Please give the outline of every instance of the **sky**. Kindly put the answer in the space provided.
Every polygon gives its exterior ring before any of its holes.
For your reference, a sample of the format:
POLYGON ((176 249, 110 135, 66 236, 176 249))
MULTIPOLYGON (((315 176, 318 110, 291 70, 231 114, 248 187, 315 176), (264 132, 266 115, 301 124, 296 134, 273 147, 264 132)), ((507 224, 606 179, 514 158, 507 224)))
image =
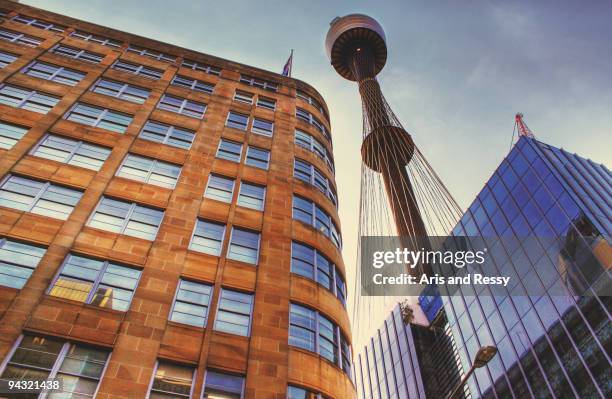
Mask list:
POLYGON ((292 76, 313 85, 324 97, 330 110, 344 248, 343 253, 349 281, 355 270, 360 178, 361 105, 356 85, 341 78, 331 68, 325 54, 323 42, 331 20, 335 17, 357 12, 367 14, 377 19, 385 29, 389 54, 387 64, 378 77, 389 104, 462 208, 466 209, 510 148, 516 111, 524 113, 526 123, 540 140, 586 157, 610 167, 612 158, 612 34, 612 1, 590 0, 587 5, 580 1, 420 1, 413 0, 325 1, 141 0, 25 0, 26 4, 276 72, 281 71, 291 49, 295 50, 292 76))

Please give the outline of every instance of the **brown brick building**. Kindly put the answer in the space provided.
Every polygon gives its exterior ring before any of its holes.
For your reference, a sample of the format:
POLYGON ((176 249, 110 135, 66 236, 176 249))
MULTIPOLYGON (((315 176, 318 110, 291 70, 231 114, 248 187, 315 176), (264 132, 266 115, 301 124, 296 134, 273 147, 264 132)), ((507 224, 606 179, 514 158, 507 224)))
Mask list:
POLYGON ((350 327, 344 304, 346 297, 328 112, 319 93, 302 81, 8 1, 0 1, 0 282, 0 379, 62 378, 64 390, 80 398, 264 398, 305 397, 352 398, 356 394, 351 379, 350 327))

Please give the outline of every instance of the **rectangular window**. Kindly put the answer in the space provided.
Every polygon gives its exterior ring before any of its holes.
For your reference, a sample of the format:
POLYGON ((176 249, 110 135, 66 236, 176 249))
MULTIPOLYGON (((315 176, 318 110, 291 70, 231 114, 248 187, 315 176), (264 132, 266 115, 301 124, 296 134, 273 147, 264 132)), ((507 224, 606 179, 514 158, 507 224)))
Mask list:
POLYGON ((192 79, 184 76, 177 75, 172 79, 172 84, 177 86, 186 88, 207 93, 212 94, 214 88, 214 84, 207 83, 196 79, 192 79))
POLYGON ((193 236, 188 249, 216 256, 219 256, 221 252, 226 226, 224 224, 208 221, 198 219, 195 227, 193 236))
POLYGON ((147 398, 152 399, 170 399, 191 398, 193 381, 195 370, 193 367, 184 366, 173 363, 162 361, 157 361, 150 392, 147 398))
POLYGON ((242 130, 246 130, 248 125, 248 116, 232 111, 230 111, 226 122, 226 126, 233 128, 242 130))
POLYGON ((32 26, 40 29, 54 31, 54 32, 63 33, 66 28, 65 26, 48 22, 43 20, 36 19, 22 15, 16 15, 10 20, 23 24, 32 26))
POLYGON ((126 72, 144 77, 149 79, 158 80, 162 77, 163 71, 153 68, 138 64, 127 62, 122 60, 118 60, 113 64, 112 68, 121 71, 126 72))
POLYGON ((258 118, 253 118, 253 123, 251 131, 268 137, 272 137, 273 135, 273 130, 274 126, 273 122, 258 118))
POLYGON ((96 35, 86 32, 77 30, 71 33, 70 36, 81 40, 94 42, 103 45, 111 47, 118 48, 123 44, 119 41, 108 38, 101 36, 96 35))
POLYGON ((111 149, 88 143, 55 135, 48 134, 38 143, 31 153, 31 155, 77 166, 93 170, 100 170, 104 162, 109 156, 111 149))
POLYGON ((63 220, 67 219, 83 194, 82 191, 71 189, 53 184, 49 182, 44 182, 40 181, 13 175, 9 175, 0 185, 0 206, 4 206, 24 211, 51 217, 63 220))
POLYGON ((58 103, 60 99, 54 96, 38 92, 33 90, 11 85, 3 85, 0 89, 0 104, 8 105, 16 108, 20 108, 39 113, 46 114, 58 103))
POLYGON ((141 138, 147 140, 161 143, 184 149, 189 149, 191 146, 195 136, 195 132, 170 125, 168 125, 149 120, 145 125, 139 136, 141 138))
POLYGON ((261 96, 258 96, 257 102, 257 106, 260 107, 268 109, 274 111, 276 106, 276 100, 274 99, 261 96))
POLYGON ((136 103, 143 104, 149 96, 150 90, 140 87, 107 79, 100 79, 90 88, 93 92, 118 98, 136 103))
POLYGON ((319 169, 307 162, 296 158, 294 165, 294 177, 310 184, 314 186, 324 193, 337 208, 337 196, 332 186, 329 181, 319 169))
POLYGON ((202 119, 206 110, 206 104, 168 95, 163 95, 157 107, 161 109, 196 118, 202 119))
POLYGON ((181 167, 177 165, 150 158, 132 154, 128 154, 117 172, 118 176, 171 189, 174 188, 181 172, 181 167))
POLYGON ((264 207, 266 187, 257 184, 247 183, 243 181, 240 186, 240 190, 237 203, 240 207, 241 206, 261 211, 263 211, 264 207))
POLYGON ((318 338, 319 354, 328 360, 334 363, 338 363, 338 339, 336 333, 336 327, 330 320, 318 313, 318 338))
POLYGON ((124 201, 103 197, 90 218, 87 226, 140 238, 151 241, 155 239, 158 230, 164 215, 164 211, 124 201))
POLYGON ((341 351, 341 355, 342 367, 343 371, 350 377, 352 372, 352 356, 350 346, 343 334, 340 334, 341 351))
POLYGON ((218 311, 214 326, 215 330, 243 336, 249 336, 253 301, 253 295, 226 289, 222 289, 220 295, 218 311))
POLYGON ((0 238, 0 285, 18 289, 22 288, 38 265, 46 250, 45 248, 26 244, 4 238, 0 238))
POLYGON ((297 387, 288 385, 287 394, 287 399, 323 399, 323 396, 320 395, 302 388, 297 387))
POLYGON ((108 262, 70 254, 65 260, 57 276, 49 289, 49 295, 90 304, 97 306, 125 312, 129 309, 130 304, 141 274, 140 270, 108 262))
POLYGON ((305 132, 295 129, 295 144, 307 149, 313 153, 320 158, 323 159, 332 172, 334 171, 334 166, 332 157, 323 144, 309 134, 305 132))
POLYGON ((0 39, 15 43, 24 45, 30 47, 37 47, 43 40, 42 38, 31 36, 18 32, 6 29, 0 29, 0 39))
POLYGON ((236 90, 234 97, 234 100, 240 102, 248 104, 252 104, 254 95, 251 93, 245 92, 240 90, 236 90))
POLYGON ((240 161, 242 150, 242 143, 239 143, 223 139, 222 138, 216 155, 219 158, 239 163, 240 161))
POLYGON ((316 352, 316 331, 317 327, 316 312, 303 306, 298 305, 291 303, 290 308, 289 343, 289 345, 295 346, 312 352, 316 352))
POLYGON ((168 62, 174 62, 176 59, 176 57, 160 52, 145 48, 133 45, 130 44, 126 51, 131 52, 141 55, 149 57, 155 59, 168 62))
POLYGON ((0 121, 0 149, 10 149, 28 132, 28 128, 16 125, 2 121, 0 121))
POLYGON ((256 147, 248 146, 247 149, 246 159, 245 164, 251 166, 256 167, 262 169, 267 170, 269 166, 270 155, 270 151, 256 147))
POLYGON ((256 78, 246 75, 241 75, 240 82, 248 85, 260 88, 266 90, 276 92, 278 89, 278 85, 275 83, 261 79, 256 78))
POLYGON ((293 213, 292 215, 293 219, 298 220, 309 225, 314 225, 314 212, 315 206, 313 202, 301 197, 294 195, 293 198, 293 213))
POLYGON ((53 49, 49 50, 53 53, 63 56, 88 62, 93 63, 100 63, 105 56, 102 54, 95 53, 80 49, 68 46, 62 45, 57 45, 53 49))
POLYGON ((26 74, 26 75, 67 85, 74 86, 80 82, 87 74, 75 70, 55 65, 37 61, 35 61, 22 70, 22 73, 26 74))
POLYGON ((16 60, 17 60, 18 56, 4 51, 0 51, 0 69, 4 68, 16 60))
POLYGON ((258 261, 258 256, 260 241, 260 233, 233 227, 230 240, 227 256, 227 258, 257 265, 258 261))
POLYGON ((82 103, 77 103, 64 117, 64 119, 91 126, 105 129, 119 133, 124 133, 132 120, 132 116, 130 115, 82 103))
POLYGON ((216 67, 209 65, 196 62, 191 60, 185 59, 182 63, 182 67, 189 68, 189 69, 201 71, 209 74, 216 75, 220 75, 220 69, 216 67))
POLYGON ((216 398, 223 399, 243 399, 244 383, 244 377, 235 375, 217 372, 215 371, 207 370, 206 374, 203 398, 208 398, 212 399, 216 398))
MULTIPOLYGON (((63 380, 60 391, 53 393, 53 396, 68 398, 81 398, 94 397, 103 374, 109 356, 109 352, 84 345, 66 342, 59 339, 32 335, 23 335, 18 341, 17 345, 0 378, 1 380, 14 379, 34 379, 38 380, 53 379, 63 380)), ((15 395, 19 397, 39 397, 36 393, 27 396, 15 395)))
POLYGON ((218 175, 211 174, 208 181, 207 187, 205 193, 205 197, 228 203, 231 203, 233 197, 233 193, 235 181, 234 179, 218 175))
POLYGON ((176 322, 204 328, 207 323, 208 312, 212 294, 212 286, 210 285, 181 279, 178 286, 174 303, 169 320, 176 322))

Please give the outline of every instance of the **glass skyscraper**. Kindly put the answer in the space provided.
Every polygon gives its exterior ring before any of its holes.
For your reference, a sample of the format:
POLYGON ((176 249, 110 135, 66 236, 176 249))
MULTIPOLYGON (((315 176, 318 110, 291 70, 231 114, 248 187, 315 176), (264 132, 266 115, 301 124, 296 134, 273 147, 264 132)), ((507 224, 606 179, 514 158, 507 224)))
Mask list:
POLYGON ((488 240, 489 255, 483 269, 489 268, 499 275, 512 276, 507 295, 489 292, 490 287, 484 286, 474 295, 462 290, 452 295, 443 297, 444 306, 461 361, 463 372, 467 372, 479 347, 494 344, 500 351, 487 366, 479 369, 468 383, 470 396, 486 398, 612 398, 612 370, 611 363, 612 337, 610 287, 610 272, 612 252, 608 241, 612 227, 612 174, 605 166, 527 137, 521 137, 471 205, 453 231, 454 236, 481 236, 488 240), (513 237, 517 245, 507 248, 507 237, 513 237))

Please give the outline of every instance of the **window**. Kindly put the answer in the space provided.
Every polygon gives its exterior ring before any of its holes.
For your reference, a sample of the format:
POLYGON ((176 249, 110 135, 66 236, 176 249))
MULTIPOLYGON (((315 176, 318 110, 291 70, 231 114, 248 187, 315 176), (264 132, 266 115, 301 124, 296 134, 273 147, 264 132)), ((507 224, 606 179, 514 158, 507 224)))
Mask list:
POLYGON ((323 106, 316 100, 312 97, 306 93, 300 90, 297 90, 297 97, 306 102, 307 102, 312 105, 316 108, 324 115, 327 120, 329 120, 329 116, 327 112, 323 106))
POLYGON ((49 182, 44 182, 40 181, 13 175, 9 175, 0 185, 0 206, 4 206, 24 211, 47 216, 63 220, 67 219, 80 199, 83 193, 80 191, 53 184, 49 182))
POLYGON ((81 40, 94 42, 103 45, 118 48, 123 44, 119 41, 108 38, 101 36, 96 35, 86 32, 77 30, 71 33, 70 36, 81 40))
POLYGON ((289 385, 287 392, 287 399, 322 399, 325 398, 321 395, 305 389, 289 385))
POLYGON ((77 103, 64 117, 64 119, 91 126, 105 129, 119 133, 124 133, 132 120, 132 116, 114 111, 82 103, 77 103))
POLYGON ((147 99, 150 93, 148 89, 128 84, 107 79, 100 79, 90 88, 93 92, 118 98, 136 103, 143 104, 147 99))
POLYGON ((253 120, 253 125, 251 131, 268 137, 272 137, 274 125, 273 122, 258 118, 254 117, 253 120))
POLYGON ((310 151, 320 158, 323 159, 332 172, 334 171, 334 167, 332 155, 328 152, 324 145, 312 136, 305 132, 299 130, 295 130, 295 144, 296 144, 310 151))
POLYGON ((140 270, 108 262, 70 254, 65 260, 57 276, 49 289, 49 295, 90 304, 97 306, 125 312, 129 309, 130 304, 141 274, 140 270))
POLYGON ((293 241, 292 246, 291 272, 307 278, 317 282, 334 294, 344 306, 346 302, 346 285, 344 279, 333 263, 321 253, 315 249, 303 244, 293 241))
POLYGON ((240 82, 248 85, 275 92, 278 90, 278 85, 275 83, 261 79, 256 78, 246 75, 241 75, 240 82))
POLYGON ((154 240, 164 215, 164 211, 128 202, 112 199, 107 197, 103 197, 96 208, 89 221, 87 226, 140 238, 147 240, 154 240))
POLYGON ((0 285, 18 289, 22 288, 38 265, 47 249, 22 243, 4 238, 0 238, 0 285))
POLYGON ((180 114, 197 118, 202 119, 206 110, 206 104, 196 102, 189 100, 168 95, 163 95, 158 105, 159 110, 160 109, 166 110, 180 114))
POLYGON ((337 197, 334 189, 328 180, 319 169, 307 162, 296 158, 294 165, 294 177, 310 184, 314 186, 324 193, 329 198, 333 204, 337 207, 337 197))
POLYGON ((191 398, 193 380, 195 369, 191 367, 179 365, 173 363, 162 361, 158 361, 156 365, 150 392, 147 398, 152 399, 170 399, 191 398))
POLYGON ((352 358, 351 349, 349 344, 347 340, 342 333, 340 335, 341 359, 341 363, 343 371, 349 376, 351 376, 352 370, 351 361, 352 363, 352 358))
POLYGON ((342 244, 340 235, 336 226, 332 219, 326 211, 321 208, 314 202, 300 196, 294 195, 293 198, 293 219, 297 220, 312 226, 331 239, 335 246, 340 249, 342 248, 342 244))
POLYGON ((235 399, 242 399, 243 395, 244 377, 235 375, 217 372, 215 371, 207 370, 204 389, 203 398, 235 399))
POLYGON ((10 149, 28 132, 28 128, 16 125, 2 121, 0 121, 0 149, 10 149))
POLYGON ((52 81, 70 86, 74 86, 80 82, 86 75, 85 73, 51 64, 35 61, 22 70, 22 73, 34 77, 52 81))
POLYGON ((261 211, 263 211, 264 207, 266 187, 250 183, 242 182, 240 186, 240 190, 237 203, 240 207, 241 206, 261 211))
POLYGON ((249 336, 251 317, 253 301, 253 295, 245 293, 230 290, 222 288, 220 296, 218 311, 214 326, 214 330, 244 336, 249 336))
POLYGON ((247 148, 246 161, 245 160, 246 165, 255 167, 266 170, 268 169, 270 156, 270 151, 256 147, 250 146, 250 144, 247 148))
POLYGON ((105 56, 102 54, 95 53, 80 49, 63 45, 57 45, 50 51, 59 55, 92 63, 100 63, 105 56))
POLYGON ((246 130, 248 125, 248 116, 232 111, 230 111, 226 122, 226 126, 233 128, 242 130, 246 130))
POLYGON ((235 183, 234 179, 218 175, 211 174, 209 178, 207 187, 205 193, 205 197, 228 203, 232 201, 233 196, 234 184, 235 183))
POLYGON ((172 84, 180 87, 184 87, 190 89, 207 93, 212 94, 214 88, 214 84, 207 83, 196 79, 192 79, 184 76, 176 75, 172 81, 172 84))
POLYGON ((183 67, 204 72, 209 74, 216 75, 220 75, 220 69, 216 67, 196 62, 191 60, 185 59, 182 63, 182 67, 183 67))
POLYGON ((198 219, 195 227, 193 236, 188 249, 216 256, 219 256, 221 252, 225 230, 225 225, 223 224, 210 221, 200 220, 198 219))
POLYGON ((291 303, 290 308, 289 345, 299 347, 319 354, 326 359, 340 367, 350 376, 351 367, 350 358, 350 348, 347 341, 341 333, 337 325, 318 312, 295 303, 291 303), (339 356, 339 345, 345 345, 343 354, 339 356))
POLYGON ((149 57, 155 59, 168 62, 174 62, 176 59, 176 57, 160 52, 133 45, 130 44, 126 51, 130 52, 137 53, 137 54, 149 57))
POLYGON ((31 155, 77 166, 98 171, 110 154, 111 150, 107 148, 92 144, 51 134, 48 134, 40 141, 32 151, 31 155))
POLYGON ((167 144, 176 147, 186 149, 190 148, 196 134, 192 131, 176 127, 171 125, 167 125, 157 122, 149 120, 145 125, 140 134, 139 137, 146 140, 167 144))
POLYGON ((0 51, 0 69, 4 68, 16 60, 17 60, 18 56, 14 55, 14 54, 3 51, 0 51))
POLYGON ((234 227, 233 226, 227 255, 227 258, 256 265, 258 262, 258 256, 260 241, 260 233, 234 227))
POLYGON ((322 133, 325 138, 331 143, 331 136, 325 126, 315 117, 309 112, 301 108, 296 107, 296 117, 301 120, 314 126, 318 131, 322 133))
POLYGON ((242 143, 239 143, 223 139, 221 139, 219 147, 216 156, 219 158, 224 159, 235 162, 240 162, 241 155, 242 151, 242 143))
MULTIPOLYGON (((23 335, 17 341, 15 350, 0 376, 0 380, 17 379, 23 379, 25 375, 31 380, 59 379, 63 380, 61 392, 55 392, 53 396, 74 398, 79 397, 94 397, 103 374, 108 357, 110 352, 83 345, 66 342, 59 339, 33 335, 23 335)), ((38 397, 38 394, 31 394, 27 397, 38 397)))
POLYGON ((117 172, 117 176, 123 177, 129 179, 151 184, 167 188, 174 188, 181 171, 181 167, 177 165, 150 158, 132 154, 128 154, 117 172))
POLYGON ((251 93, 245 92, 240 90, 236 90, 234 97, 234 100, 240 102, 248 104, 252 104, 254 95, 251 93))
POLYGON ((276 106, 276 100, 274 99, 261 96, 258 96, 257 102, 257 106, 260 107, 268 109, 274 111, 276 106))
POLYGON ((36 19, 22 15, 16 15, 10 20, 27 25, 33 26, 44 30, 48 30, 60 33, 64 32, 66 27, 62 25, 55 24, 41 20, 36 19))
POLYGON ((0 39, 15 43, 21 44, 30 47, 37 47, 43 40, 42 38, 31 36, 21 33, 5 29, 0 29, 0 39))
POLYGON ((46 114, 61 100, 57 97, 42 93, 33 90, 11 85, 3 85, 0 89, 0 104, 8 105, 16 108, 20 108, 35 112, 46 114))
POLYGON ((212 286, 182 279, 180 279, 169 320, 180 323, 206 328, 209 307, 212 293, 212 286))
POLYGON ((155 80, 159 80, 163 74, 163 71, 154 68, 143 66, 145 65, 136 64, 120 60, 118 60, 113 64, 112 68, 118 70, 141 76, 147 78, 155 80))

